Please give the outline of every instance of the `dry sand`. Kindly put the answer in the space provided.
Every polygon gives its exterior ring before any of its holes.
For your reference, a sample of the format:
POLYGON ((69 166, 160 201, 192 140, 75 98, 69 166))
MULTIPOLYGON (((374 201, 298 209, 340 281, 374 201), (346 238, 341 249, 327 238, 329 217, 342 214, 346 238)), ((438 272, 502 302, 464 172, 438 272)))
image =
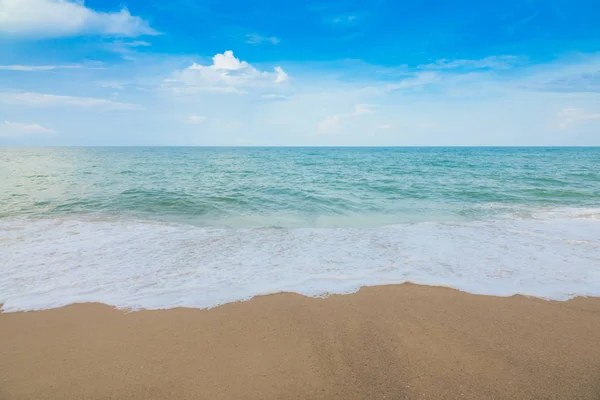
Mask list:
POLYGON ((255 298, 249 302, 230 304, 210 310, 181 309, 127 313, 104 305, 88 304, 37 312, 0 314, 0 399, 288 399, 600 399, 600 299, 577 299, 567 302, 552 302, 522 297, 501 298, 472 295, 449 289, 406 284, 362 289, 358 294, 318 299, 307 298, 292 294, 280 294, 255 298))

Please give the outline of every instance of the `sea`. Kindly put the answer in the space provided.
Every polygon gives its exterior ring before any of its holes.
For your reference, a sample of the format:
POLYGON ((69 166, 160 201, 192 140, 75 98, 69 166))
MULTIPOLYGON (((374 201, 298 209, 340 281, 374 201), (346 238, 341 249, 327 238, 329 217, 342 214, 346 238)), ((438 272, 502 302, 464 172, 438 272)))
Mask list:
POLYGON ((473 293, 499 296, 522 295, 558 300, 582 296, 600 296, 600 148, 391 147, 387 148, 129 147, 75 147, 71 148, 0 148, 0 302, 5 312, 54 308, 74 303, 99 302, 129 310, 183 307, 208 308, 261 295, 285 291, 316 297, 355 292, 364 286, 411 283, 446 286, 473 293))

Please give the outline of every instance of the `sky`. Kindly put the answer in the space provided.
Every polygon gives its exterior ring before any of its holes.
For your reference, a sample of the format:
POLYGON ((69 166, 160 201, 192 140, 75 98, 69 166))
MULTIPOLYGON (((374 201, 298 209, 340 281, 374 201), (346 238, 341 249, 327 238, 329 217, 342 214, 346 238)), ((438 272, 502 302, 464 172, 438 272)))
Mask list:
POLYGON ((89 145, 323 146, 564 146, 600 146, 600 3, 596 0, 405 1, 393 0, 283 1, 147 0, 0 0, 0 145, 50 146, 89 145))

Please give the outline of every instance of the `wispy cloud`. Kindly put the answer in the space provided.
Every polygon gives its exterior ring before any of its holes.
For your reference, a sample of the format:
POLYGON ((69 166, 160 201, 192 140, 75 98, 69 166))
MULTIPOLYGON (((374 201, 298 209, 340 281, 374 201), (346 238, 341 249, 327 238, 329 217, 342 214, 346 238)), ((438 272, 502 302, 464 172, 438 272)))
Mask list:
POLYGON ((120 54, 122 59, 129 60, 135 60, 139 52, 138 48, 150 47, 151 45, 148 41, 134 40, 130 41, 118 40, 114 40, 116 41, 107 44, 106 46, 107 50, 120 54))
POLYGON ((204 116, 192 115, 187 118, 187 121, 192 124, 199 124, 203 122, 208 118, 204 116))
POLYGON ((30 124, 17 122, 5 121, 0 125, 0 137, 9 138, 15 138, 33 135, 47 134, 51 134, 56 133, 54 130, 44 127, 38 124, 30 124))
POLYGON ((150 27, 148 22, 139 17, 131 15, 127 8, 123 8, 117 12, 99 12, 85 6, 84 1, 80 0, 73 1, 67 0, 1 0, 0 5, 0 32, 9 35, 30 38, 48 38, 95 34, 100 35, 135 37, 143 35, 158 35, 157 31, 150 27))
POLYGON ((75 65, 0 65, 0 70, 11 71, 34 72, 48 71, 60 69, 77 69, 84 68, 84 65, 75 65))
POLYGON ((327 134, 336 133, 340 130, 341 126, 342 118, 338 115, 333 115, 325 117, 325 119, 319 122, 317 127, 319 132, 323 134, 327 134))
POLYGON ((357 104, 355 107, 355 111, 352 113, 348 115, 351 116, 358 116, 364 114, 369 114, 374 112, 375 105, 367 104, 357 104))
POLYGON ((328 116, 323 120, 318 123, 317 128, 319 132, 325 134, 338 133, 342 126, 343 121, 349 119, 359 117, 365 114, 370 114, 374 112, 375 105, 367 104, 356 104, 354 107, 354 111, 349 113, 336 115, 332 115, 328 116))
POLYGON ((115 111, 125 111, 140 110, 144 108, 140 105, 136 104, 118 102, 102 99, 85 97, 67 96, 30 92, 0 92, 0 103, 11 105, 35 107, 74 107, 92 109, 115 111))
POLYGON ((538 75, 537 79, 526 82, 523 86, 528 89, 552 92, 575 93, 596 93, 600 92, 600 57, 595 57, 580 64, 568 65, 553 70, 542 72, 538 75))
POLYGON ((558 112, 557 116, 559 120, 558 125, 558 129, 566 129, 571 127, 576 124, 586 121, 592 121, 590 120, 600 121, 600 113, 591 113, 584 110, 572 107, 568 107, 558 112))
POLYGON ((469 69, 509 69, 524 62, 526 58, 512 55, 502 55, 500 56, 491 56, 480 59, 458 59, 454 60, 440 59, 433 63, 420 65, 419 68, 424 69, 456 69, 460 68, 469 69))
MULTIPOLYGON (((598 93, 582 92, 598 87, 600 58, 596 55, 570 55, 552 62, 537 64, 528 61, 510 68, 486 68, 505 56, 492 56, 476 60, 447 60, 430 69, 407 67, 382 70, 381 66, 352 61, 296 64, 293 76, 287 77, 287 63, 281 69, 254 63, 253 59, 240 59, 229 51, 194 64, 189 61, 176 71, 185 57, 174 57, 158 62, 152 56, 135 63, 119 63, 96 75, 93 71, 85 71, 83 84, 76 80, 68 83, 55 78, 64 74, 36 73, 36 93, 3 89, 0 93, 0 108, 4 113, 2 120, 40 122, 45 127, 60 129, 61 134, 44 139, 57 144, 102 142, 108 144, 141 144, 152 141, 163 144, 233 144, 233 137, 244 136, 254 145, 419 145, 476 144, 507 145, 598 144, 599 102, 598 93), (77 134, 77 126, 84 123, 90 125, 91 139, 77 134), (140 110, 143 104, 148 108, 147 112, 113 112, 106 118, 108 110, 140 110), (173 121, 179 122, 180 135, 168 135, 173 121), (97 86, 124 90, 120 96, 110 97, 111 90, 101 89, 97 86), (139 92, 138 80, 147 92, 139 92), (173 96, 185 92, 187 96, 173 96), (227 123, 234 118, 238 123, 227 123), (83 97, 61 95, 76 94, 83 97)), ((26 78, 31 77, 14 73, 4 77, 26 78)), ((146 45, 124 40, 139 49, 146 45)), ((16 88, 19 80, 14 78, 10 83, 16 88)))
POLYGON ((288 96, 286 96, 282 94, 270 93, 265 94, 261 95, 261 98, 267 100, 272 100, 277 101, 275 100, 283 101, 288 100, 291 98, 288 96))
POLYGON ((96 82, 96 85, 100 87, 118 90, 122 90, 124 89, 126 84, 125 82, 117 81, 100 81, 96 82))
POLYGON ((386 92, 390 92, 399 90, 412 89, 420 89, 427 86, 439 81, 440 77, 438 73, 434 72, 419 72, 393 83, 385 84, 382 89, 386 92))
POLYGON ((140 40, 135 40, 127 42, 125 41, 121 41, 113 42, 114 45, 117 45, 122 46, 127 48, 144 47, 152 46, 149 42, 140 40))
POLYGON ((335 17, 330 21, 337 24, 342 23, 350 23, 358 19, 356 15, 345 15, 343 16, 339 16, 335 17))
POLYGON ((246 43, 254 45, 258 45, 264 43, 270 43, 274 45, 276 45, 280 43, 280 41, 277 37, 273 36, 268 37, 253 33, 251 34, 247 34, 246 37, 246 43))

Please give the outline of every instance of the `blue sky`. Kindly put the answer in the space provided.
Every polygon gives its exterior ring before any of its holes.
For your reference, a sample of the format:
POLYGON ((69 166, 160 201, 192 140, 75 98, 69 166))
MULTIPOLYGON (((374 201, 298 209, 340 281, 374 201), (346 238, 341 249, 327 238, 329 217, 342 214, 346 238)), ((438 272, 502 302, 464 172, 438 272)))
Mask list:
POLYGON ((134 0, 0 0, 0 145, 600 145, 600 4, 594 1, 532 0, 492 2, 470 1, 355 1, 259 2, 176 0, 172 1, 134 0))

